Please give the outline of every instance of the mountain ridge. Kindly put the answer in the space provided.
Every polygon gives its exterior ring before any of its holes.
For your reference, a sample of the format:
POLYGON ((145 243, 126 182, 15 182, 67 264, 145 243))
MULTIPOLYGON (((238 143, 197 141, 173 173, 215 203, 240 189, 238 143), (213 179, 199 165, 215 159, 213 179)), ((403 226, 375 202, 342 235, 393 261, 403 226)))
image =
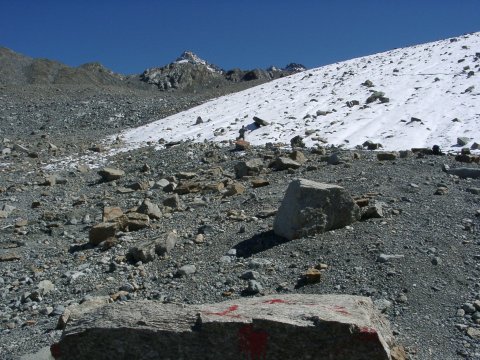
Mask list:
POLYGON ((16 52, 5 47, 0 47, 0 84, 8 85, 49 84, 71 84, 94 85, 98 86, 105 85, 122 86, 146 89, 150 88, 162 90, 178 90, 192 89, 197 92, 203 87, 218 87, 241 81, 259 80, 266 81, 300 71, 302 67, 288 67, 284 69, 266 70, 259 69, 249 70, 241 70, 237 69, 226 71, 217 66, 202 59, 191 51, 185 51, 171 63, 161 66, 149 67, 140 74, 127 75, 116 73, 109 69, 99 62, 90 62, 74 67, 66 65, 58 61, 42 58, 33 58, 16 52))

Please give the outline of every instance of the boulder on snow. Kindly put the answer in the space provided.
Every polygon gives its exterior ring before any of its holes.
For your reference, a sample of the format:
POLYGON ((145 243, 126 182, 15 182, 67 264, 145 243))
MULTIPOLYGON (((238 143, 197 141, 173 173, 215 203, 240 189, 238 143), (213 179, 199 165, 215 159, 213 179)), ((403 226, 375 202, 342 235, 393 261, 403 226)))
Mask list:
POLYGON ((368 87, 374 87, 374 85, 372 81, 370 80, 366 80, 365 82, 360 85, 362 85, 368 87))
POLYGON ((464 146, 468 144, 470 140, 468 137, 458 137, 457 140, 457 145, 462 146, 464 146))
POLYGON ((316 113, 317 116, 325 116, 331 113, 330 111, 322 110, 317 110, 316 113))
POLYGON ((302 137, 299 135, 298 135, 294 137, 290 140, 291 147, 294 148, 304 148, 305 146, 305 144, 302 137))
POLYGON ((266 121, 256 116, 255 117, 254 115, 253 120, 257 126, 262 127, 260 126, 265 126, 269 125, 269 122, 266 121))
POLYGON ((378 143, 374 143, 374 142, 370 140, 366 140, 362 145, 363 147, 367 147, 368 150, 376 150, 383 147, 382 144, 378 143))
POLYGON ((350 295, 309 295, 291 294, 238 299, 214 304, 193 305, 187 304, 166 304, 145 300, 124 303, 104 304, 79 316, 71 317, 60 341, 52 347, 52 352, 72 360, 89 359, 110 359, 113 354, 121 354, 121 358, 164 359, 208 359, 212 360, 247 359, 299 359, 299 354, 306 359, 362 360, 390 360, 392 354, 402 348, 396 346, 388 322, 375 308, 370 298, 350 295))
POLYGON ((385 95, 385 93, 380 91, 375 91, 366 99, 366 103, 369 104, 376 101, 376 100, 380 100, 382 102, 389 102, 383 99, 389 99, 384 97, 385 95))
POLYGON ((274 232, 278 235, 286 238, 290 240, 347 226, 355 221, 360 219, 360 209, 345 189, 339 186, 330 184, 320 183, 304 179, 296 179, 289 184, 284 198, 276 216, 274 223, 274 232))

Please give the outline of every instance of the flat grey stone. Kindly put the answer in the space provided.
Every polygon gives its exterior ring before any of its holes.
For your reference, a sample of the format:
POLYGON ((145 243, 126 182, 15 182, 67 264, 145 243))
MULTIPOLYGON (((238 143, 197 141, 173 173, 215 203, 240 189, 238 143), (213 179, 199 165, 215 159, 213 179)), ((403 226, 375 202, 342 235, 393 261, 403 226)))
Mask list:
POLYGON ((113 354, 121 354, 121 358, 164 359, 287 359, 299 359, 299 353, 303 358, 314 359, 357 360, 361 359, 390 360, 390 350, 394 345, 388 322, 376 311, 371 300, 365 297, 344 295, 306 295, 292 294, 261 297, 243 298, 221 303, 200 305, 166 304, 150 301, 133 301, 121 305, 117 303, 103 306, 69 322, 60 342, 54 346, 59 354, 71 360, 86 359, 111 359, 113 354))

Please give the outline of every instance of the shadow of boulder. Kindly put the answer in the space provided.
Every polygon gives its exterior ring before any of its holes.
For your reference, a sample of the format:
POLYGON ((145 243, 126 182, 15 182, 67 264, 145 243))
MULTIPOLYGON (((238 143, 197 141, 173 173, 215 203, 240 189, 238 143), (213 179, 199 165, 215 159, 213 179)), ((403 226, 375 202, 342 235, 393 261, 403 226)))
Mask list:
POLYGON ((250 257, 255 254, 265 251, 276 246, 280 245, 289 241, 288 239, 279 236, 275 234, 273 230, 263 232, 255 235, 249 239, 243 241, 234 246, 236 250, 237 257, 241 257, 246 258, 250 257))

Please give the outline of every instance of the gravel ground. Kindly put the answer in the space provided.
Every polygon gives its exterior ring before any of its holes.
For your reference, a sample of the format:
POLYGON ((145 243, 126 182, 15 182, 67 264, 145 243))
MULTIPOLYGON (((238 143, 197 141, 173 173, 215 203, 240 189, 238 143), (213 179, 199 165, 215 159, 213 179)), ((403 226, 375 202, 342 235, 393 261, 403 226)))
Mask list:
POLYGON ((214 98, 261 84, 265 79, 247 82, 226 84, 222 87, 191 92, 183 91, 159 91, 155 88, 144 90, 125 87, 90 86, 84 85, 0 85, 0 138, 4 137, 28 144, 43 136, 48 138, 52 142, 68 151, 71 147, 73 152, 78 151, 78 147, 94 144, 104 137, 128 128, 136 127, 190 108, 214 98))
POLYGON ((296 170, 274 171, 268 167, 258 175, 270 184, 254 189, 249 178, 235 179, 234 166, 240 161, 260 157, 266 166, 279 152, 288 153, 285 149, 254 148, 246 152, 232 152, 232 147, 186 143, 159 151, 149 147, 109 157, 107 166, 125 170, 125 175, 116 181, 102 182, 92 164, 74 169, 56 169, 54 186, 45 165, 62 157, 89 149, 102 137, 204 101, 207 97, 121 90, 7 88, 3 86, 0 105, 1 132, 6 150, 0 159, 0 253, 0 358, 13 359, 58 341, 62 331, 55 328, 64 307, 93 296, 118 294, 118 302, 145 298, 166 302, 204 303, 262 294, 291 293, 328 294, 351 294, 371 296, 390 321, 399 342, 404 345, 412 359, 480 359, 479 327, 480 293, 479 271, 480 243, 477 230, 480 217, 480 179, 460 179, 442 172, 442 165, 463 166, 450 156, 412 156, 391 161, 378 161, 374 152, 356 152, 360 159, 353 159, 353 152, 341 152, 342 164, 328 165, 324 156, 303 150, 308 161, 296 170), (344 186, 352 196, 383 204, 383 217, 367 219, 345 228, 287 242, 272 233, 274 213, 279 206, 289 182, 298 177, 344 186), (142 230, 117 233, 118 241, 113 247, 89 245, 89 229, 101 221, 104 206, 118 206, 125 212, 140 205, 147 198, 159 207, 163 215, 142 230), (161 237, 173 230, 178 231, 177 245, 166 255, 145 263, 128 260, 129 249, 144 240, 161 237), (162 205, 174 193, 164 190, 162 179, 174 185, 189 176, 205 190, 179 195, 179 208, 162 205), (306 285, 299 281, 307 269, 324 263, 321 282, 306 285), (246 187, 243 193, 226 196, 220 185, 239 183, 246 187), (253 289, 241 276, 250 270, 256 271, 253 289), (182 276, 177 270, 186 265, 195 265, 194 273, 182 276), (59 149, 48 147, 54 143, 59 149))

